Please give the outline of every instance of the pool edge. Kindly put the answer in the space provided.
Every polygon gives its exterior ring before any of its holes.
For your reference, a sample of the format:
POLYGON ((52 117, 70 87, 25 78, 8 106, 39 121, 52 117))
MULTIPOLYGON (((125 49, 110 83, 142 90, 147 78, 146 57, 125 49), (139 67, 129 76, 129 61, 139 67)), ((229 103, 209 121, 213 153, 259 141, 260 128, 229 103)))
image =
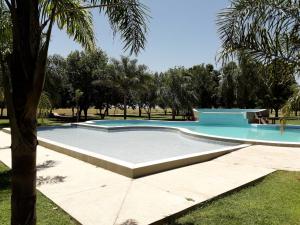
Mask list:
MULTIPOLYGON (((248 144, 245 144, 221 148, 217 150, 203 152, 184 155, 185 156, 171 157, 166 159, 153 161, 151 162, 134 164, 119 160, 86 150, 67 145, 49 140, 44 138, 38 137, 39 145, 49 149, 69 156, 85 162, 102 168, 122 175, 133 179, 157 173, 190 165, 207 161, 211 160, 229 153, 249 146, 248 144)), ((10 134, 10 129, 6 128, 1 131, 10 134)))

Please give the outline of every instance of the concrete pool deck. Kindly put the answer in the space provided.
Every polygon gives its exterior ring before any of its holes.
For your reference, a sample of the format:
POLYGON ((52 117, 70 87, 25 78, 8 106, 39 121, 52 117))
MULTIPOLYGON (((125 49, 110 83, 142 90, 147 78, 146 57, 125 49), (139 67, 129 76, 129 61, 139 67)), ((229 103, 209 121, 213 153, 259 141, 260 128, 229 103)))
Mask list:
MULTIPOLYGON (((300 148, 295 148, 263 146, 252 146, 229 154, 211 161, 184 167, 136 179, 132 179, 103 169, 70 157, 39 146, 37 159, 38 167, 38 189, 83 225, 91 225, 150 224, 181 211, 234 189, 269 174, 276 170, 300 170, 300 148)), ((0 132, 0 160, 10 167, 10 135, 0 132)))

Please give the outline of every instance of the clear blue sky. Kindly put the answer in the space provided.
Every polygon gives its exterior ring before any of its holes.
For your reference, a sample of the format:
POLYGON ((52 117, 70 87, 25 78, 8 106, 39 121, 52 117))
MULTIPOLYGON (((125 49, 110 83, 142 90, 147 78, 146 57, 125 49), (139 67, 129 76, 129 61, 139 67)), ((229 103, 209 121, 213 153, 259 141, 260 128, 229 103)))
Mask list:
MULTIPOLYGON (((150 8, 150 12, 151 18, 149 24, 149 28, 148 39, 146 49, 137 56, 139 63, 146 64, 152 72, 161 72, 175 66, 183 66, 188 67, 196 64, 207 63, 215 65, 215 57, 220 46, 220 42, 217 34, 217 30, 215 22, 217 13, 223 8, 229 5, 229 0, 143 0, 142 2, 150 8)), ((122 55, 129 55, 122 50, 122 42, 117 38, 113 39, 113 35, 105 18, 98 14, 94 14, 94 21, 95 29, 97 40, 97 46, 104 50, 110 57, 118 58, 122 55)), ((49 54, 57 53, 66 56, 73 50, 82 48, 72 40, 63 32, 55 28, 53 33, 52 40, 50 45, 49 54)))

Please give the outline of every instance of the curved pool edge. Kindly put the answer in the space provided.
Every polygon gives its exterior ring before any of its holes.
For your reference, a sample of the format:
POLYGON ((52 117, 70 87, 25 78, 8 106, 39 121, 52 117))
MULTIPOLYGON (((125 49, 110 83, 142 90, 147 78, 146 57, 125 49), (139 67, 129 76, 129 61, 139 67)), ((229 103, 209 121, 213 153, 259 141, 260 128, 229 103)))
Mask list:
MULTIPOLYGON (((151 130, 160 129, 179 132, 182 134, 187 136, 191 138, 202 138, 216 141, 229 142, 244 144, 258 145, 262 145, 282 147, 300 147, 300 142, 286 142, 270 141, 250 139, 235 138, 220 136, 213 135, 209 135, 204 133, 196 132, 190 130, 186 128, 174 127, 170 126, 146 125, 147 126, 140 125, 136 126, 132 125, 124 126, 111 126, 93 125, 93 122, 98 120, 89 121, 84 123, 72 123, 71 125, 85 126, 87 127, 105 130, 107 131, 111 131, 124 130, 122 131, 131 130, 137 130, 146 129, 151 130)), ((286 128, 300 129, 300 125, 285 125, 286 128)), ((250 124, 254 127, 265 126, 269 125, 258 124, 250 124)), ((114 120, 104 120, 108 122, 111 121, 116 121, 114 120)), ((270 126, 279 126, 281 125, 270 125, 270 126)), ((168 122, 174 122, 172 121, 165 121, 168 122)), ((189 122, 188 120, 184 122, 189 122)), ((151 120, 154 121, 156 120, 151 120)))
MULTIPOLYGON (((87 150, 68 145, 44 138, 38 137, 39 145, 49 149, 77 159, 107 170, 114 172, 133 179, 169 170, 191 165, 198 163, 205 162, 243 148, 249 147, 251 145, 245 144, 230 146, 223 147, 215 150, 211 150, 203 152, 188 154, 157 160, 141 163, 137 163, 135 164, 107 156, 87 150)), ((80 124, 68 124, 70 125, 59 126, 55 126, 51 128, 60 128, 65 127, 80 126, 80 124)), ((9 128, 6 128, 1 131, 9 134, 11 133, 9 128)), ((100 128, 102 131, 104 130, 100 128)))

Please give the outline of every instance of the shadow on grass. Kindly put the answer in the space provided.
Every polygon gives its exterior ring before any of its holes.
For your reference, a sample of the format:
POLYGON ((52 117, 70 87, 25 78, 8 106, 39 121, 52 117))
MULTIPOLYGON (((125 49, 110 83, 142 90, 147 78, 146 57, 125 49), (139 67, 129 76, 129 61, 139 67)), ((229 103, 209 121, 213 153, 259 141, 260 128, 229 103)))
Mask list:
POLYGON ((11 170, 6 170, 4 171, 0 171, 0 190, 5 189, 9 189, 11 184, 11 170))

